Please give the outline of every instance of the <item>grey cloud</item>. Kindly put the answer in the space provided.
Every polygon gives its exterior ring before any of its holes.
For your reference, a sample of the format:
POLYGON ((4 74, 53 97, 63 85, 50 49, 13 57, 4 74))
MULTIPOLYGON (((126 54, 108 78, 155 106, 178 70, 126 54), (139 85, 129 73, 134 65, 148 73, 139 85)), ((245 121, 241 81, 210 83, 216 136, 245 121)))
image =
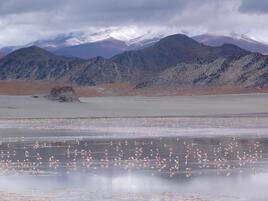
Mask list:
POLYGON ((242 0, 241 5, 239 9, 240 12, 247 13, 265 14, 268 14, 268 1, 266 0, 242 0))
POLYGON ((123 0, 54 0, 0 0, 0 15, 14 15, 35 13, 36 18, 43 17, 38 15, 38 13, 47 13, 57 24, 57 20, 62 20, 63 22, 65 18, 68 23, 75 22, 76 25, 78 22, 82 23, 86 22, 92 25, 114 25, 134 22, 136 23, 145 22, 161 22, 169 20, 174 15, 182 11, 188 7, 197 7, 206 3, 216 1, 214 0, 137 0, 133 1, 123 0))
POLYGON ((268 30, 264 30, 266 20, 259 15, 255 16, 241 14, 241 12, 257 12, 253 9, 264 11, 265 5, 262 0, 0 0, 0 46, 7 44, 24 43, 61 33, 65 33, 88 30, 96 30, 114 27, 118 28, 129 26, 136 26, 138 30, 149 30, 154 31, 155 27, 165 31, 174 30, 174 32, 185 31, 189 33, 204 31, 215 32, 250 32, 251 30, 258 31, 259 35, 264 35, 268 30))
POLYGON ((49 1, 43 0, 45 1, 35 0, 20 0, 22 1, 16 0, 1 0, 0 3, 0 15, 8 15, 26 13, 32 13, 36 12, 45 11, 52 9, 59 5, 56 0, 53 5, 52 2, 53 1, 47 0, 49 1))

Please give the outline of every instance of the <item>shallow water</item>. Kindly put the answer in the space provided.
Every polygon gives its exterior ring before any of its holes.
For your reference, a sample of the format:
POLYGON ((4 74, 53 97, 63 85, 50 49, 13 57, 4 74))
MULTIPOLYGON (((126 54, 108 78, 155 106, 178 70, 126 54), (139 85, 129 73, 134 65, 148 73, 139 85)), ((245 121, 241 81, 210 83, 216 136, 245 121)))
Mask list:
POLYGON ((0 192, 16 193, 23 196, 27 195, 54 201, 61 200, 79 201, 86 200, 197 200, 250 200, 259 201, 268 199, 268 194, 265 188, 268 184, 268 138, 263 136, 257 137, 222 136, 192 137, 168 137, 132 138, 106 138, 96 139, 85 137, 78 137, 68 136, 68 138, 61 137, 57 138, 44 137, 40 138, 26 138, 20 137, 4 139, 0 142, 0 192))

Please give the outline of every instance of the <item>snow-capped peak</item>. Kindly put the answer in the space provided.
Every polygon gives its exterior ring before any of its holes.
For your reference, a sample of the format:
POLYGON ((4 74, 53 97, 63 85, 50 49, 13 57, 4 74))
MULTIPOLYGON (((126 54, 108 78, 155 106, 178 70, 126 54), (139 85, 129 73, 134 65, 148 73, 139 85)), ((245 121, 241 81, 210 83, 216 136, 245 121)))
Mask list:
POLYGON ((135 38, 129 39, 131 40, 126 41, 126 44, 130 46, 131 45, 135 44, 136 45, 144 45, 146 43, 150 43, 159 41, 161 38, 165 37, 165 34, 161 33, 156 33, 149 31, 151 32, 147 32, 147 33, 135 38))

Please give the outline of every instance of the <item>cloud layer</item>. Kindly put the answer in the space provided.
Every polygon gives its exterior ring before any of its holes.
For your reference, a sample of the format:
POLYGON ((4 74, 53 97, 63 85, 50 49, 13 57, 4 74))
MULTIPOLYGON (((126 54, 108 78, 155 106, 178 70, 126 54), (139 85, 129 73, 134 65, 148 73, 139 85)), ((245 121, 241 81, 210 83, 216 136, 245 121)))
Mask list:
POLYGON ((249 34, 251 37, 268 42, 268 29, 266 25, 268 17, 268 2, 264 0, 163 0, 138 0, 134 1, 118 0, 55 0, 0 0, 0 46, 23 44, 35 40, 53 36, 62 33, 81 31, 92 33, 109 28, 114 28, 132 36, 139 35, 148 31, 163 31, 172 33, 177 32, 184 32, 193 35, 207 32, 224 34, 234 32, 241 34, 249 34))
POLYGON ((247 13, 263 14, 267 14, 268 12, 268 1, 264 0, 243 0, 239 10, 242 12, 247 13))

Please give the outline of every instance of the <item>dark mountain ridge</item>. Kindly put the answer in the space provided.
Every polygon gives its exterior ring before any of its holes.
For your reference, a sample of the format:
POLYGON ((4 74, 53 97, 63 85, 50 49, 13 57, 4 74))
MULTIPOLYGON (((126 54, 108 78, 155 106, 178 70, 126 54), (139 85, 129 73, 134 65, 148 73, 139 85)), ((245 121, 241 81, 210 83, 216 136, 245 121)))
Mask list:
POLYGON ((176 64, 184 62, 185 63, 191 63, 200 62, 200 63, 212 61, 217 58, 221 57, 225 58, 230 57, 237 57, 244 56, 251 53, 238 47, 233 45, 226 44, 220 47, 214 47, 206 46, 186 36, 181 34, 173 35, 160 40, 159 42, 152 46, 141 50, 132 51, 128 51, 118 55, 112 58, 113 61, 124 65, 140 69, 154 71, 158 72, 176 64))

